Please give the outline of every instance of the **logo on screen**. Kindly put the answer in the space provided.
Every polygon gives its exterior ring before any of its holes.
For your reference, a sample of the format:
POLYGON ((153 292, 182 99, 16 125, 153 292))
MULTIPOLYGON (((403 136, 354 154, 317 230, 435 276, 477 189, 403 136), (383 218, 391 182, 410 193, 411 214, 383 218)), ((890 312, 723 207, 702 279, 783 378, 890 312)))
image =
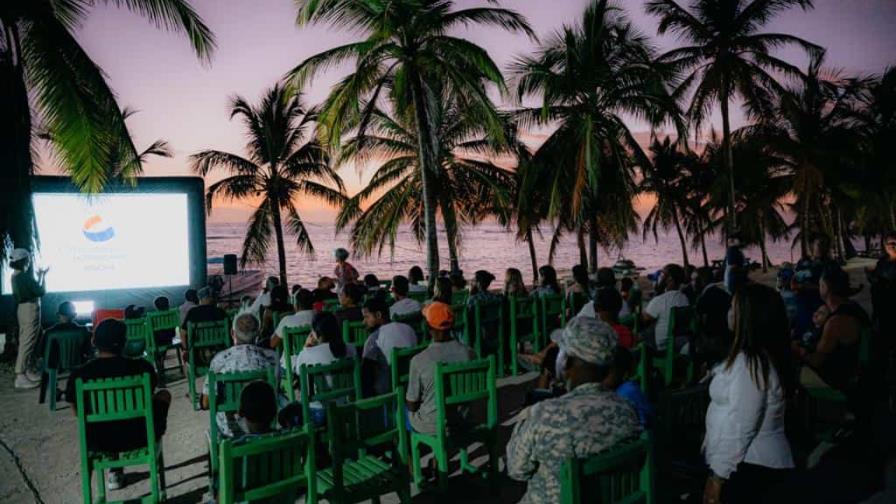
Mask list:
POLYGON ((111 240, 115 235, 115 229, 109 225, 104 225, 102 218, 98 215, 91 215, 84 223, 82 227, 82 232, 86 239, 93 242, 103 242, 111 240))

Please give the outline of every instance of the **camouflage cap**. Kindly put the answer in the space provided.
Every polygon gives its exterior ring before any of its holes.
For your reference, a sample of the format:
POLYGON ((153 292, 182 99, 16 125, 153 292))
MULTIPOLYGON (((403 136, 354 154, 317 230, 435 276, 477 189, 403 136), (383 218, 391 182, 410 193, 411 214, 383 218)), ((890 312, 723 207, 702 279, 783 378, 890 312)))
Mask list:
POLYGON ((574 317, 563 329, 558 344, 561 349, 565 351, 566 355, 573 356, 595 365, 608 365, 612 363, 615 350, 617 346, 617 335, 614 329, 606 323, 596 318, 588 317, 574 317))

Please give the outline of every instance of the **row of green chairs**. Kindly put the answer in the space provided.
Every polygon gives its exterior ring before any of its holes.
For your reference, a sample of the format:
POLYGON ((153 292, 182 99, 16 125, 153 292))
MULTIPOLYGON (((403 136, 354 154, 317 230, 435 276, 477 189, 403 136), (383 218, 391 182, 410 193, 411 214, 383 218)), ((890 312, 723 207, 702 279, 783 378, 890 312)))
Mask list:
POLYGON ((178 344, 173 343, 167 344, 158 344, 154 336, 157 332, 165 330, 175 331, 180 325, 180 313, 178 308, 149 312, 141 318, 124 320, 126 327, 127 344, 125 350, 125 355, 132 357, 143 357, 155 366, 162 384, 165 379, 165 362, 168 351, 175 350, 178 361, 178 369, 183 370, 183 363, 178 344))
POLYGON ((40 404, 45 401, 46 391, 50 390, 49 407, 51 412, 56 411, 58 390, 58 381, 61 376, 86 362, 85 350, 90 346, 90 335, 85 327, 61 331, 50 331, 46 334, 46 338, 43 361, 43 369, 39 399, 40 404))
POLYGON ((194 410, 200 410, 199 397, 196 390, 196 380, 208 373, 211 358, 216 354, 230 347, 232 340, 230 332, 230 327, 227 320, 205 322, 189 323, 187 327, 187 340, 186 344, 188 364, 187 373, 188 387, 191 403, 194 410))

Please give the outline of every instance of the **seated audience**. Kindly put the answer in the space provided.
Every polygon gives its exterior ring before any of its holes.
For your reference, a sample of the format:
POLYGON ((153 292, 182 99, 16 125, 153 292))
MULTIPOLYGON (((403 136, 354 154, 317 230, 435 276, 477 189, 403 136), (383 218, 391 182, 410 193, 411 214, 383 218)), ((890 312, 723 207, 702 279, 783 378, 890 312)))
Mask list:
POLYGON ((395 301, 389 309, 390 313, 390 318, 399 315, 404 315, 421 312, 422 307, 421 303, 408 297, 410 287, 408 279, 401 275, 393 276, 391 289, 393 297, 395 301))
POLYGON ((628 277, 625 277, 620 280, 620 286, 619 291, 623 299, 623 307, 620 311, 619 315, 620 319, 624 317, 633 316, 639 311, 641 300, 641 291, 632 278, 628 277))
MULTIPOLYGON (((171 344, 175 336, 175 329, 165 329, 165 330, 154 331, 154 338, 157 345, 166 346, 171 344)), ((166 311, 170 309, 170 304, 169 299, 165 296, 159 296, 154 299, 154 307, 156 311, 166 311)))
POLYGON ((246 385, 241 391, 238 415, 243 428, 241 438, 269 433, 273 431, 273 422, 277 415, 277 404, 275 390, 266 382, 259 379, 246 385))
MULTIPOLYGON (((233 346, 216 354, 212 359, 209 366, 209 372, 217 374, 237 372, 254 371, 277 367, 277 356, 272 350, 256 346, 255 342, 260 333, 260 325, 255 315, 250 312, 239 314, 235 319, 231 330, 233 346)), ((232 437, 241 435, 245 432, 231 413, 218 412, 216 419, 217 426, 222 437, 232 437)), ((203 409, 207 409, 209 405, 209 399, 208 376, 203 382, 201 401, 203 409)))
MULTIPOLYGON (((643 321, 647 324, 655 323, 654 327, 648 327, 646 331, 642 336, 649 346, 658 351, 662 351, 666 349, 670 313, 673 308, 689 306, 688 298, 678 290, 684 282, 684 270, 681 266, 670 264, 663 269, 663 282, 665 286, 664 292, 654 297, 647 305, 642 315, 643 321)), ((676 348, 683 346, 686 342, 679 342, 675 341, 676 348)))
POLYGON ((412 266, 408 272, 409 292, 427 292, 427 286, 422 269, 418 266, 412 266))
POLYGON ((369 297, 378 297, 385 300, 386 292, 380 287, 380 282, 377 276, 373 274, 366 274, 363 279, 363 286, 365 289, 365 295, 369 297))
POLYGON ((557 276, 556 271, 551 265, 545 265, 540 267, 538 271, 539 275, 539 285, 531 292, 531 296, 539 297, 547 295, 556 295, 561 293, 560 287, 557 281, 557 276))
POLYGON ((709 391, 711 401, 706 416, 706 431, 704 443, 704 455, 711 472, 704 489, 703 503, 750 503, 763 502, 763 493, 785 479, 794 465, 789 443, 785 434, 785 404, 792 383, 791 368, 787 347, 789 339, 786 312, 781 298, 772 288, 758 284, 748 284, 739 289, 734 298, 734 339, 728 358, 713 369, 709 391))
POLYGON ((270 302, 261 315, 260 320, 262 321, 260 334, 267 339, 275 331, 274 318, 274 314, 279 313, 283 314, 288 313, 292 313, 293 307, 290 303, 288 289, 284 286, 278 285, 273 287, 270 293, 270 302))
POLYGON ((46 332, 57 331, 62 331, 74 329, 87 329, 82 325, 81 325, 76 322, 77 312, 74 304, 68 300, 64 302, 60 303, 57 309, 57 322, 46 330, 46 332))
POLYGON ((587 267, 584 265, 579 264, 572 267, 572 273, 573 283, 566 289, 567 297, 574 293, 584 295, 587 299, 591 299, 594 291, 594 287, 589 277, 587 267))
POLYGON ((343 321, 357 322, 363 320, 361 305, 363 301, 363 292, 361 286, 354 284, 347 284, 339 293, 339 297, 340 309, 333 312, 341 326, 343 321))
POLYGON ((615 391, 617 395, 627 400, 636 411, 642 428, 650 428, 655 423, 655 409, 643 392, 639 383, 631 378, 636 371, 637 366, 635 357, 631 351, 618 346, 614 356, 614 362, 608 386, 615 391))
MULTIPOLYGON (((93 344, 97 351, 96 357, 79 368, 72 371, 67 381, 65 394, 66 400, 71 404, 73 413, 77 413, 76 383, 78 379, 87 380, 122 377, 149 374, 153 390, 152 405, 154 421, 154 432, 157 439, 161 439, 166 430, 168 413, 171 402, 171 394, 166 390, 155 390, 157 383, 157 376, 152 365, 144 359, 128 359, 122 355, 126 341, 126 326, 122 321, 114 319, 106 319, 96 327, 93 338, 93 344)), ((88 424, 86 433, 88 450, 115 453, 138 449, 146 446, 147 440, 146 423, 143 418, 137 418, 98 424, 88 424)), ((111 490, 122 488, 125 484, 125 477, 123 469, 111 469, 107 477, 107 487, 111 490)))
POLYGON ((312 293, 306 289, 301 289, 294 295, 294 313, 283 317, 276 328, 271 339, 271 348, 280 348, 284 335, 285 328, 310 326, 313 319, 314 313, 313 307, 314 301, 312 293))
POLYGON ((228 318, 226 311, 216 305, 216 301, 211 288, 204 287, 198 290, 197 296, 199 299, 199 304, 190 310, 181 325, 182 334, 186 334, 188 324, 193 323, 227 320, 228 318))
MULTIPOLYGON (((426 349, 412 358, 409 365, 409 381, 406 393, 406 403, 409 414, 409 419, 412 429, 417 432, 432 434, 436 433, 436 405, 434 375, 436 364, 440 362, 449 363, 464 362, 474 359, 474 354, 471 349, 453 338, 452 333, 454 322, 454 315, 449 304, 436 301, 424 307, 423 313, 428 326, 432 341, 426 349)), ((447 419, 449 428, 455 428, 463 422, 465 411, 451 410, 447 419)))
POLYGON ((477 270, 474 275, 474 281, 466 303, 469 308, 477 303, 484 303, 501 301, 501 296, 491 293, 488 289, 496 277, 489 272, 484 270, 477 270))
POLYGON ((373 298, 364 303, 363 313, 365 325, 370 331, 362 352, 362 385, 364 398, 389 393, 392 388, 390 366, 393 348, 408 348, 417 345, 417 337, 412 327, 403 323, 390 321, 389 308, 384 300, 377 298, 373 298))
POLYGON ((819 285, 819 292, 830 313, 825 320, 818 343, 813 352, 801 352, 803 366, 800 372, 800 384, 806 388, 829 387, 845 390, 857 375, 859 362, 858 353, 862 332, 870 323, 869 318, 864 310, 856 303, 848 298, 852 293, 848 274, 837 265, 829 265, 822 273, 819 285))
POLYGON ((268 307, 271 303, 271 290, 280 284, 278 276, 269 276, 266 280, 262 291, 255 299, 250 307, 251 311, 255 312, 257 316, 261 317, 263 309, 268 307))
POLYGON ((198 305, 199 301, 196 289, 190 288, 185 291, 184 296, 185 302, 179 306, 180 317, 180 323, 183 323, 189 310, 198 305))
POLYGON ((594 300, 591 304, 598 318, 612 327, 616 333, 618 338, 618 345, 623 348, 630 349, 637 343, 634 336, 628 327, 619 323, 618 314, 622 305, 622 298, 615 288, 609 287, 605 287, 597 290, 594 300))
POLYGON ((505 277, 503 294, 506 298, 517 297, 527 297, 529 294, 524 282, 522 274, 519 269, 513 268, 508 268, 505 273, 505 277))
POLYGON ((637 414, 629 403, 607 386, 616 350, 616 334, 610 326, 596 319, 577 316, 563 330, 558 343, 566 356, 564 373, 571 390, 561 397, 542 401, 530 407, 525 418, 516 425, 507 448, 507 474, 513 479, 527 482, 527 490, 520 503, 551 503, 560 501, 560 467, 569 457, 582 457, 603 452, 622 442, 636 437, 641 430, 637 414))
POLYGON ((722 281, 712 269, 707 267, 697 268, 695 287, 698 292, 695 308, 701 330, 700 341, 698 345, 698 354, 709 363, 715 363, 725 358, 730 347, 732 337, 728 322, 728 315, 731 310, 731 297, 722 281))

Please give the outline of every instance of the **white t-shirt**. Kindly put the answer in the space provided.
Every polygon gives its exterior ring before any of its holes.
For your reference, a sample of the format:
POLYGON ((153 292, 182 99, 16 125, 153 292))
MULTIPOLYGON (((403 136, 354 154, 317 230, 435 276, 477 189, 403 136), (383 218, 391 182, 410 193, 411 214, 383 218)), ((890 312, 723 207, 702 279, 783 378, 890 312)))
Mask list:
POLYGON ((409 292, 427 292, 427 286, 418 284, 411 283, 410 285, 409 283, 409 292))
POLYGON ((689 306, 689 301, 686 295, 677 290, 672 290, 659 295, 653 298, 644 309, 645 313, 656 320, 655 331, 655 339, 657 350, 664 350, 668 333, 669 316, 672 308, 689 306))
POLYGON ((404 298, 394 303, 390 308, 390 317, 398 315, 404 315, 422 311, 422 304, 412 298, 404 298))
POLYGON ((257 315, 261 314, 261 309, 270 306, 271 302, 270 292, 263 292, 258 295, 248 309, 257 315))
POLYGON ((596 318, 596 314, 594 308, 594 303, 589 301, 581 308, 576 317, 581 317, 596 318))
POLYGON ((289 327, 297 327, 310 326, 314 315, 314 310, 304 310, 283 317, 280 321, 274 332, 276 336, 282 339, 284 334, 284 330, 289 327))
POLYGON ((378 395, 390 392, 390 370, 392 350, 396 348, 408 348, 417 345, 417 336, 409 325, 398 322, 391 322, 381 326, 368 336, 361 356, 365 359, 377 362, 374 389, 378 395))

